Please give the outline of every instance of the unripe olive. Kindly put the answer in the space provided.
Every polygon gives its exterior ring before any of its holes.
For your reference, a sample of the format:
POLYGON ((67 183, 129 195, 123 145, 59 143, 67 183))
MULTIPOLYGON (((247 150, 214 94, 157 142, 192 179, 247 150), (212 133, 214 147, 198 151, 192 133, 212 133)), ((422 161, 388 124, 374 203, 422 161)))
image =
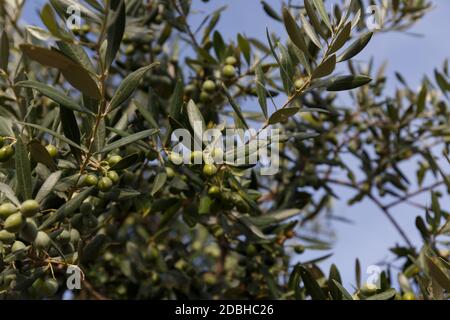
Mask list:
POLYGON ((222 75, 227 78, 232 78, 236 76, 236 71, 234 67, 235 66, 229 65, 225 65, 222 70, 222 75))
POLYGON ((205 164, 203 168, 203 173, 208 176, 212 176, 216 174, 218 170, 216 166, 212 164, 205 164))
POLYGON ((6 162, 9 158, 8 152, 7 148, 10 146, 5 146, 1 148, 0 149, 0 162, 6 162))
POLYGON ((113 181, 108 177, 102 177, 98 182, 97 187, 100 191, 105 192, 109 191, 112 187, 113 185, 113 181))
POLYGON ((26 246, 23 242, 19 241, 15 241, 12 246, 11 249, 12 252, 16 252, 25 248, 26 246))
POLYGON ((80 212, 83 214, 91 214, 93 212, 94 208, 94 205, 93 207, 92 203, 84 201, 80 206, 80 212))
POLYGON ((58 156, 58 150, 54 145, 50 144, 45 147, 47 151, 52 158, 54 158, 58 156))
POLYGON ((134 45, 131 44, 129 45, 125 48, 125 54, 129 56, 133 54, 135 52, 135 48, 134 45))
POLYGON ((196 92, 197 88, 194 84, 190 84, 188 85, 184 88, 184 90, 185 94, 190 95, 191 95, 196 92))
POLYGON ((107 177, 111 179, 114 184, 117 184, 119 182, 120 178, 120 177, 116 171, 110 170, 112 171, 108 171, 107 176, 107 177))
POLYGON ((120 155, 113 155, 111 156, 107 159, 108 164, 111 166, 112 166, 116 164, 123 159, 122 158, 120 155))
POLYGON ((20 213, 15 213, 11 215, 5 220, 4 227, 8 232, 14 233, 18 233, 23 227, 25 223, 25 219, 23 215, 20 213))
POLYGON ((26 241, 29 242, 33 242, 35 239, 37 235, 38 229, 37 231, 37 226, 33 219, 26 219, 26 221, 20 233, 20 237, 26 241))
POLYGON ((225 63, 228 65, 232 65, 232 66, 236 65, 238 61, 237 60, 234 56, 229 56, 225 59, 225 63))
POLYGON ((6 151, 7 157, 9 158, 14 155, 14 150, 12 146, 10 145, 8 145, 4 147, 6 151))
POLYGON ((299 90, 303 87, 304 83, 305 82, 301 79, 297 79, 294 83, 295 89, 299 90))
POLYGON ((208 190, 208 195, 214 197, 216 197, 220 195, 220 188, 216 186, 211 186, 208 190))
POLYGON ((97 185, 98 181, 98 179, 96 175, 94 174, 89 174, 85 177, 84 182, 87 186, 93 186, 97 185))
POLYGON ((0 230, 0 242, 2 242, 6 244, 12 243, 15 239, 15 234, 13 233, 11 233, 6 230, 0 230))
POLYGON ((19 241, 15 241, 12 246, 11 248, 11 252, 14 253, 16 253, 15 258, 17 260, 23 259, 26 258, 27 254, 24 249, 26 248, 26 246, 23 242, 19 241))
POLYGON ((49 278, 45 280, 42 287, 42 291, 43 295, 47 297, 51 297, 55 295, 57 293, 59 285, 58 284, 57 280, 56 280, 52 278, 49 278))
POLYGON ((179 164, 183 163, 183 159, 182 155, 179 154, 175 152, 171 152, 169 156, 169 160, 174 164, 177 165, 181 165, 179 164))
POLYGON ((17 207, 15 206, 11 203, 2 203, 4 204, 0 205, 0 218, 5 219, 9 217, 12 214, 18 211, 17 207))
POLYGON ((252 244, 248 244, 246 248, 246 252, 248 256, 254 256, 256 254, 257 250, 255 246, 252 244))
POLYGON ((204 91, 203 90, 200 94, 200 98, 199 96, 200 102, 201 102, 205 103, 210 101, 210 97, 211 98, 208 92, 204 91))
POLYGON ((91 30, 90 25, 86 24, 83 24, 81 28, 81 30, 84 32, 82 33, 87 33, 91 30))
POLYGON ((206 92, 210 93, 215 91, 216 89, 216 84, 211 80, 207 80, 203 83, 202 88, 205 92, 206 92))
POLYGON ((403 300, 416 300, 416 297, 414 293, 412 292, 405 292, 402 297, 403 300))
POLYGON ((39 203, 35 200, 25 200, 21 205, 20 210, 22 214, 26 217, 33 217, 39 211, 40 207, 39 203))
POLYGON ((50 237, 46 233, 42 231, 38 231, 36 238, 33 244, 37 249, 45 251, 49 248, 51 241, 50 237))
POLYGON ((65 244, 70 242, 70 231, 65 229, 56 237, 56 240, 62 244, 65 244))
POLYGON ((79 213, 75 214, 71 217, 70 222, 72 226, 78 229, 81 229, 83 225, 82 224, 82 219, 83 215, 79 213))
POLYGON ((211 152, 211 156, 215 159, 213 160, 219 160, 223 159, 223 149, 221 148, 213 148, 211 152))
POLYGON ((89 229, 93 229, 97 227, 98 225, 98 219, 92 214, 88 214, 82 218, 83 226, 89 229))
POLYGON ((80 234, 77 229, 72 228, 70 231, 70 241, 73 245, 77 245, 78 241, 79 243, 80 238, 80 234))
POLYGON ((200 151, 192 151, 190 155, 190 160, 192 164, 198 163, 202 163, 201 162, 203 158, 203 153, 200 151))
POLYGON ((302 245, 297 245, 294 247, 294 251, 298 254, 302 254, 305 250, 305 247, 302 245))
POLYGON ((166 167, 166 169, 165 170, 168 178, 171 178, 175 176, 175 171, 170 167, 166 167))

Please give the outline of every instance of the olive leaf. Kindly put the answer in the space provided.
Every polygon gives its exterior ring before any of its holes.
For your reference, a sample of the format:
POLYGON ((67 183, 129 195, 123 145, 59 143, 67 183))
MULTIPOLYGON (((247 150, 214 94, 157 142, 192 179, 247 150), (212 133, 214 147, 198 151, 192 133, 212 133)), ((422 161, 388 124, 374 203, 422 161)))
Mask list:
POLYGON ((126 11, 125 4, 124 0, 109 0, 109 15, 107 21, 108 22, 107 29, 107 46, 105 58, 105 67, 109 68, 115 58, 120 46, 124 32, 126 23, 126 11))
POLYGON ((268 118, 267 101, 267 97, 266 93, 265 84, 264 74, 260 62, 256 67, 256 79, 255 77, 256 85, 256 90, 258 98, 259 103, 261 107, 263 114, 266 119, 268 118))
POLYGON ((342 48, 349 39, 350 38, 351 30, 351 26, 352 28, 351 22, 348 22, 344 27, 339 33, 333 42, 329 50, 329 53, 332 54, 336 52, 342 48))
POLYGON ((43 183, 35 197, 35 200, 40 203, 42 201, 52 192, 54 187, 61 177, 62 173, 62 171, 56 171, 49 175, 45 182, 43 183))
POLYGON ((7 35, 6 30, 4 30, 1 35, 0 44, 0 69, 3 69, 6 73, 7 69, 9 60, 9 40, 7 35))
POLYGON ((341 76, 331 79, 330 83, 327 86, 327 90, 330 91, 341 91, 354 89, 367 84, 373 80, 370 77, 361 75, 353 76, 354 75, 350 75, 348 76, 341 76))
POLYGON ((20 206, 21 203, 16 196, 15 193, 10 186, 2 182, 0 182, 0 192, 4 194, 9 200, 17 206, 20 206))
POLYGON ((300 275, 302 279, 305 286, 306 290, 311 296, 312 300, 326 300, 326 297, 320 286, 309 271, 304 267, 300 265, 298 268, 299 268, 300 275))
POLYGON ((45 66, 48 66, 56 68, 61 71, 61 72, 69 83, 84 94, 95 99, 100 99, 100 94, 99 89, 95 80, 93 80, 89 72, 80 65, 56 49, 52 49, 52 50, 28 44, 21 44, 20 47, 24 54, 31 59, 36 61, 45 66))
POLYGON ((110 102, 110 111, 114 110, 116 107, 120 106, 123 102, 129 98, 138 85, 140 81, 147 72, 159 63, 153 63, 149 65, 140 68, 127 76, 121 83, 110 102))
POLYGON ((36 90, 53 100, 59 104, 69 109, 83 113, 92 114, 90 110, 85 108, 81 106, 75 101, 68 96, 60 92, 54 88, 45 84, 36 81, 30 80, 24 80, 26 81, 21 81, 15 84, 16 86, 20 87, 31 88, 36 90))
POLYGON ((141 140, 157 133, 159 131, 156 129, 149 129, 144 131, 143 131, 133 134, 127 136, 107 145, 100 151, 97 153, 106 153, 112 150, 117 149, 123 146, 128 145, 139 140, 141 140))
POLYGON ((286 30, 287 30, 289 37, 294 44, 299 49, 306 55, 310 55, 309 52, 308 48, 304 39, 297 24, 289 11, 285 6, 283 9, 283 18, 286 30))
MULTIPOLYGON (((70 109, 61 106, 60 111, 61 119, 61 123, 64 134, 69 140, 75 142, 78 146, 81 141, 81 136, 74 112, 70 109)), ((74 155, 78 162, 81 162, 81 154, 80 149, 72 145, 69 145, 73 155, 74 155)))
POLYGON ((268 120, 268 124, 272 124, 271 125, 288 120, 291 116, 295 115, 300 109, 301 108, 295 107, 289 107, 281 109, 280 109, 276 111, 272 114, 268 120))
POLYGON ((31 140, 28 144, 28 149, 30 153, 31 157, 35 162, 39 162, 47 166, 50 170, 54 171, 58 169, 52 158, 45 147, 38 141, 36 140, 31 140))
POLYGON ((17 179, 17 195, 23 200, 32 199, 32 187, 31 172, 30 161, 27 149, 19 135, 16 138, 15 150, 15 164, 17 179))
POLYGON ((150 193, 153 196, 163 187, 167 180, 167 176, 166 172, 159 172, 155 178, 152 189, 150 193))
POLYGON ((336 66, 336 56, 332 55, 324 61, 313 71, 311 79, 321 78, 330 75, 334 70, 336 66))
POLYGON ((374 32, 369 32, 362 35, 356 40, 343 52, 341 56, 338 57, 337 62, 341 62, 346 61, 352 58, 361 52, 367 45, 372 37, 373 33, 374 32))

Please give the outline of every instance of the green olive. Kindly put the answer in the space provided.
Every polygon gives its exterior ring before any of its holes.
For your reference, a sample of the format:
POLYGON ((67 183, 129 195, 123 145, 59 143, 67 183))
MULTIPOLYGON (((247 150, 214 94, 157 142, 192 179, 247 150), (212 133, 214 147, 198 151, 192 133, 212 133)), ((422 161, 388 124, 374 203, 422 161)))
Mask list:
POLYGON ((93 186, 97 185, 98 181, 98 179, 96 175, 94 174, 89 174, 85 177, 84 182, 87 186, 93 186))
POLYGON ((51 241, 50 237, 46 233, 42 231, 38 231, 36 238, 33 243, 33 244, 36 248, 40 250, 47 251, 50 245, 51 241))
POLYGON ((248 256, 253 256, 257 253, 257 249, 256 248, 253 244, 248 244, 246 248, 246 252, 248 256))
POLYGON ((214 92, 216 89, 216 84, 211 80, 207 80, 203 83, 202 88, 202 90, 209 93, 214 92))
POLYGON ((303 86, 304 85, 304 81, 301 79, 297 79, 294 83, 295 88, 296 90, 300 90, 303 86))
POLYGON ((89 229, 93 229, 97 227, 98 225, 98 221, 97 217, 96 217, 92 214, 88 214, 82 218, 83 227, 85 227, 89 229))
POLYGON ((15 206, 11 203, 5 203, 1 205, 0 206, 0 218, 5 219, 9 217, 12 214, 18 211, 17 207, 15 206))
POLYGON ((0 230, 0 241, 7 244, 14 242, 15 238, 15 234, 13 233, 11 233, 6 230, 0 230))
POLYGON ((5 220, 4 227, 8 232, 14 233, 18 233, 23 227, 25 223, 25 219, 23 215, 20 213, 15 213, 11 215, 5 220))
POLYGON ((234 56, 230 56, 225 59, 225 63, 228 65, 232 65, 232 66, 236 65, 238 61, 237 60, 234 56))
POLYGON ((114 184, 117 184, 119 182, 120 178, 120 177, 116 171, 110 170, 109 172, 108 170, 107 177, 111 179, 114 184))
POLYGON ((108 177, 101 177, 98 182, 97 187, 100 191, 105 192, 109 191, 112 187, 113 185, 113 181, 108 177))
POLYGON ((122 158, 120 155, 113 155, 111 156, 107 159, 108 164, 111 166, 112 166, 116 164, 123 159, 122 158))
POLYGON ((211 99, 211 97, 208 92, 204 91, 203 90, 200 94, 200 98, 199 96, 200 102, 201 102, 205 103, 210 101, 211 99))
POLYGON ((135 49, 134 45, 131 44, 129 45, 125 48, 125 54, 128 56, 132 55, 135 51, 135 49))
POLYGON ((54 158, 58 156, 58 150, 54 145, 50 144, 45 147, 47 151, 52 158, 54 158))
POLYGON ((212 176, 216 174, 218 170, 216 166, 212 164, 205 164, 203 168, 203 173, 208 176, 212 176))
POLYGON ((73 245, 77 245, 80 239, 80 234, 78 230, 73 228, 70 231, 70 241, 73 245))
POLYGON ((56 237, 56 240, 60 242, 61 244, 65 244, 70 242, 70 231, 65 229, 56 237))
POLYGON ((304 253, 305 249, 306 248, 302 245, 296 245, 294 248, 295 253, 300 254, 304 253))
POLYGON ((202 151, 192 151, 190 155, 190 160, 192 164, 198 164, 202 162, 203 156, 203 155, 202 151))
POLYGON ((84 201, 80 206, 80 212, 83 214, 91 214, 94 209, 94 207, 91 202, 84 201))
POLYGON ((9 158, 7 154, 7 152, 6 147, 2 147, 1 149, 0 147, 0 162, 6 162, 9 158))
POLYGON ((26 241, 31 243, 32 242, 34 241, 37 235, 38 229, 37 231, 37 226, 33 219, 26 219, 26 221, 20 233, 20 237, 26 241))
POLYGON ((173 178, 175 175, 175 171, 170 167, 166 167, 165 170, 168 178, 173 178))
POLYGON ((24 249, 26 248, 26 246, 23 242, 19 241, 15 241, 11 247, 11 252, 16 254, 15 257, 16 260, 23 259, 25 259, 27 255, 27 254, 24 249))
POLYGON ((208 195, 214 197, 216 197, 220 195, 220 188, 216 186, 211 186, 208 190, 208 195))
POLYGON ((13 156, 14 154, 14 148, 10 145, 8 145, 4 147, 6 151, 6 153, 8 157, 9 158, 13 156))
POLYGON ((174 164, 177 165, 181 165, 179 164, 183 163, 183 156, 175 152, 171 152, 169 156, 169 160, 174 164))
POLYGON ((414 293, 412 292, 405 292, 402 297, 403 300, 416 300, 416 297, 414 293))
POLYGON ((43 295, 47 297, 51 297, 55 295, 57 293, 59 286, 57 280, 56 280, 52 278, 49 278, 45 280, 42 287, 42 291, 43 295))
POLYGON ((32 217, 40 210, 40 206, 38 202, 35 200, 25 200, 21 205, 20 210, 22 214, 26 217, 32 217))
POLYGON ((226 78, 232 78, 236 76, 236 70, 234 66, 230 65, 225 65, 222 70, 222 75, 226 78))

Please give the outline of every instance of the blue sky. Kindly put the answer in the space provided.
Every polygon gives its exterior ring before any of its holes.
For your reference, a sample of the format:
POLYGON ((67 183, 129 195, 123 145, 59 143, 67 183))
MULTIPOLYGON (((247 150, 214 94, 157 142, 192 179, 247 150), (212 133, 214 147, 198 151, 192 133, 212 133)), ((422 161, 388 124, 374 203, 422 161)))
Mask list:
MULTIPOLYGON (((385 59, 389 61, 387 73, 389 79, 388 86, 392 91, 397 85, 392 76, 395 71, 400 72, 412 87, 417 87, 425 74, 432 75, 433 69, 441 66, 444 59, 448 58, 450 51, 450 41, 448 41, 448 33, 450 29, 450 20, 448 16, 450 9, 450 1, 435 0, 433 10, 409 31, 423 35, 420 37, 414 37, 401 33, 382 33, 375 36, 363 53, 356 58, 363 63, 373 56, 378 67, 385 59)), ((355 222, 351 225, 340 223, 335 223, 335 230, 338 238, 333 251, 335 255, 328 261, 322 264, 327 268, 331 262, 336 263, 342 273, 346 287, 354 282, 354 262, 356 257, 360 258, 363 268, 363 272, 368 265, 374 264, 388 257, 387 249, 397 243, 402 243, 401 239, 395 230, 375 205, 366 201, 352 207, 348 207, 345 200, 353 194, 344 189, 337 190, 344 200, 336 203, 334 209, 337 215, 347 217, 355 222)), ((265 15, 259 0, 212 0, 206 4, 198 0, 194 0, 194 9, 199 12, 193 15, 191 21, 194 30, 202 20, 205 13, 226 5, 227 9, 223 14, 218 26, 225 39, 235 39, 239 32, 265 41, 265 31, 266 27, 280 36, 285 35, 283 26, 265 15)), ((395 217, 410 236, 415 243, 420 243, 419 235, 414 226, 414 217, 422 212, 408 206, 399 206, 393 210, 395 217)), ((35 23, 40 20, 35 13, 36 9, 41 7, 46 1, 41 0, 27 1, 27 13, 25 17, 27 22, 35 23)), ((429 204, 429 193, 415 199, 418 203, 429 204)), ((277 8, 281 5, 281 1, 275 0, 269 0, 271 4, 277 8)), ((307 254, 307 258, 319 256, 322 252, 307 254)), ((416 177, 413 171, 409 170, 409 175, 416 177)), ((298 259, 305 259, 303 255, 298 259)))

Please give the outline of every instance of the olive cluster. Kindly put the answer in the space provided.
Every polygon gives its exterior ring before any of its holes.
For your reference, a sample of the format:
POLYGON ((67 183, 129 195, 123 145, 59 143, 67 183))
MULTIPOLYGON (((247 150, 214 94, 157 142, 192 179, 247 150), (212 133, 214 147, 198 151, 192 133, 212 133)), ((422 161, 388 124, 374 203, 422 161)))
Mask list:
POLYGON ((185 87, 185 94, 192 98, 198 98, 198 101, 202 103, 208 103, 212 102, 218 91, 218 86, 223 80, 226 84, 235 79, 237 74, 236 67, 238 64, 238 60, 233 56, 228 56, 225 60, 224 65, 220 71, 220 76, 218 71, 217 75, 207 73, 205 70, 201 70, 197 73, 201 78, 206 79, 202 82, 195 80, 193 81, 185 87))
POLYGON ((85 175, 80 179, 81 183, 87 186, 96 186, 99 191, 105 192, 110 191, 112 187, 120 182, 120 177, 117 171, 109 169, 123 159, 120 155, 110 155, 106 160, 100 163, 101 167, 101 171, 103 176, 99 178, 96 174, 92 172, 85 175))
POLYGON ((10 144, 5 144, 6 142, 6 138, 2 136, 0 136, 0 147, 1 145, 0 152, 0 162, 5 162, 9 160, 14 154, 14 149, 12 145, 10 144))

